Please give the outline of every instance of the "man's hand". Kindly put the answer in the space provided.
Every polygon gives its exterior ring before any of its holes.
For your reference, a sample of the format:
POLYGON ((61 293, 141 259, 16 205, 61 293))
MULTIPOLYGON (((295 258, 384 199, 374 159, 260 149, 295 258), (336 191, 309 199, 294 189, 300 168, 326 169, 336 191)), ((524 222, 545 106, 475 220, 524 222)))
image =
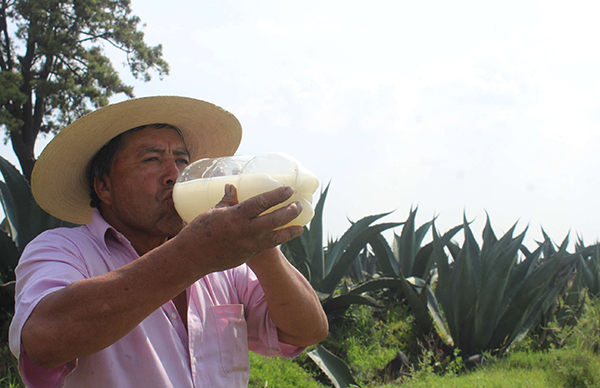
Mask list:
POLYGON ((200 215, 188 225, 174 238, 181 247, 183 253, 191 259, 196 261, 204 274, 223 270, 235 267, 260 253, 275 247, 296 237, 302 233, 303 228, 299 226, 294 226, 278 230, 273 230, 288 223, 298 216, 302 210, 301 204, 296 202, 267 214, 260 215, 272 207, 285 201, 293 195, 293 189, 289 187, 282 187, 238 203, 237 191, 234 185, 226 185, 225 194, 221 201, 212 209, 200 215))

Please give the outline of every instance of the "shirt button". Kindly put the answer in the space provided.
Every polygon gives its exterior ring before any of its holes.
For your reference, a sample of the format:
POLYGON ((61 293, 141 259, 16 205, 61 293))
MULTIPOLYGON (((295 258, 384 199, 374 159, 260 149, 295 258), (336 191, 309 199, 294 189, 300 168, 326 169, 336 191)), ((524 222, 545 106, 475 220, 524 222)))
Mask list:
POLYGON ((176 320, 178 315, 176 314, 178 313, 175 312, 171 313, 171 318, 174 320, 176 320))
POLYGON ((196 357, 192 357, 192 362, 193 364, 197 363, 197 361, 196 357))

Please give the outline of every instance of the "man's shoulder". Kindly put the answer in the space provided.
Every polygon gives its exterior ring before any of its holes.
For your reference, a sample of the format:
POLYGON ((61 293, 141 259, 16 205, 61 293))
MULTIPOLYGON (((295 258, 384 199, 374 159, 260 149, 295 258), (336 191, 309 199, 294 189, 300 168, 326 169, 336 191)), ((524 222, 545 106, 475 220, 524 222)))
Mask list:
POLYGON ((80 226, 72 227, 59 227, 45 230, 33 239, 32 241, 44 239, 79 238, 83 238, 92 237, 85 225, 80 226))
POLYGON ((29 248, 36 246, 48 246, 61 247, 77 246, 85 243, 93 239, 92 235, 89 231, 86 226, 71 227, 73 228, 65 227, 60 227, 46 230, 34 238, 27 246, 29 248))

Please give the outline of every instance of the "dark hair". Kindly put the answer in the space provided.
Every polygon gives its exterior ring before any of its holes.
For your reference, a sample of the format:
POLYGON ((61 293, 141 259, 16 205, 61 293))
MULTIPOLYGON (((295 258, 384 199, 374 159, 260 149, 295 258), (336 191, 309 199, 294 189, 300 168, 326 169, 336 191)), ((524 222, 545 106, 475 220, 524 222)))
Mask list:
POLYGON ((100 200, 95 191, 94 184, 95 179, 102 181, 104 176, 109 176, 110 168, 115 157, 123 150, 124 146, 122 139, 125 134, 136 132, 150 126, 157 129, 166 128, 175 129, 180 136, 184 140, 181 131, 176 127, 169 124, 150 124, 136 127, 118 135, 105 144, 94 156, 91 161, 86 173, 90 194, 90 207, 98 207, 100 203, 100 200))

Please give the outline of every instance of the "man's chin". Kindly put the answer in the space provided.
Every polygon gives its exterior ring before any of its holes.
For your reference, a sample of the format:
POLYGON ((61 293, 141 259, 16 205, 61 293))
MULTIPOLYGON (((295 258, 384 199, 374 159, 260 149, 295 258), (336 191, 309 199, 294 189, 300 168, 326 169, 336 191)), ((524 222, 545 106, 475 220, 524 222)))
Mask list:
POLYGON ((163 229, 164 233, 170 238, 175 236, 182 230, 185 225, 184 221, 183 221, 176 211, 175 213, 170 215, 169 219, 164 222, 161 229, 163 229))

